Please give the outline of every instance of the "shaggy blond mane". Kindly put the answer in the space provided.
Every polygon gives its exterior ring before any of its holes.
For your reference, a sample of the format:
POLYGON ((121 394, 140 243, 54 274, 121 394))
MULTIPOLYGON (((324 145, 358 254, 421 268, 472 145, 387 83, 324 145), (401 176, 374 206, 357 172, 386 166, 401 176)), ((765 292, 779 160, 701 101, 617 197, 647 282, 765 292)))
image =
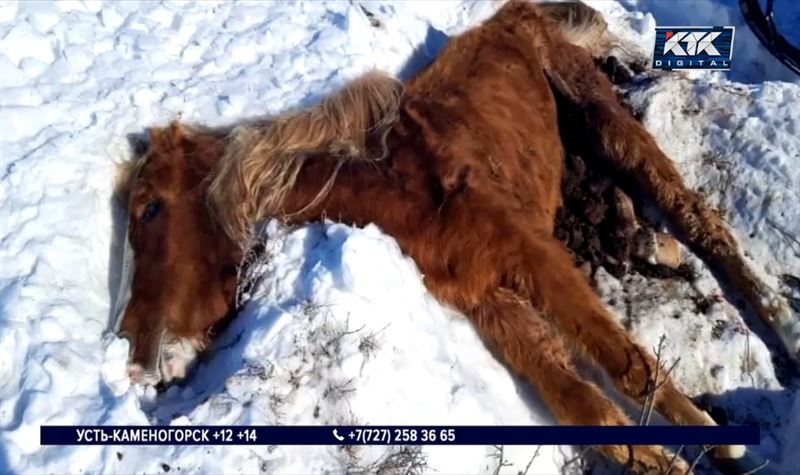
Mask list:
POLYGON ((313 107, 256 123, 235 127, 230 134, 225 153, 219 163, 208 193, 210 205, 216 219, 227 234, 238 243, 243 244, 249 239, 250 227, 259 219, 278 214, 285 195, 294 185, 301 167, 310 156, 326 152, 339 162, 325 185, 307 207, 317 205, 329 193, 341 165, 348 160, 379 160, 387 154, 385 140, 390 130, 397 120, 402 94, 402 84, 390 76, 376 72, 371 72, 355 80, 313 107), (380 142, 380 156, 369 157, 368 141, 376 139, 380 142))

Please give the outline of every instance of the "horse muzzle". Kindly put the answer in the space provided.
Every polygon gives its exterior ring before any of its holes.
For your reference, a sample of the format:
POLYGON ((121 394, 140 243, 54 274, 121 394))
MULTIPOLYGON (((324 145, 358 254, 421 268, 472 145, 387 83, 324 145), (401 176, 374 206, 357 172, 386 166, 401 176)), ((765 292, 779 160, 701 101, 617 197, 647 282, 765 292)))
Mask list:
POLYGON ((133 382, 150 385, 155 385, 162 381, 168 382, 175 379, 184 377, 191 362, 196 354, 189 351, 192 346, 186 344, 174 343, 175 339, 169 337, 165 329, 153 332, 159 336, 153 341, 148 343, 147 354, 143 361, 133 361, 136 345, 142 343, 136 341, 136 336, 122 330, 122 325, 132 294, 132 286, 135 269, 134 252, 130 243, 126 227, 124 237, 124 246, 118 290, 109 322, 109 331, 113 332, 117 337, 126 339, 129 343, 130 352, 128 366, 128 375, 133 382))

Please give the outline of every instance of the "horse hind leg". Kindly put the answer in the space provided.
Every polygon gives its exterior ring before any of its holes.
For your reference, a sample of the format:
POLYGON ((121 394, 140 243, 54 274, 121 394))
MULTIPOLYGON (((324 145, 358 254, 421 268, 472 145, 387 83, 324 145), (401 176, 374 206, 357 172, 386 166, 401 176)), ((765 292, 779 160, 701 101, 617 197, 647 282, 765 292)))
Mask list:
POLYGON ((552 85, 565 104, 587 143, 624 175, 629 176, 667 215, 691 247, 709 262, 745 300, 762 320, 773 329, 794 359, 800 363, 800 323, 785 299, 759 279, 740 252, 736 241, 718 213, 708 206, 699 194, 687 188, 673 164, 642 125, 628 112, 618 99, 611 84, 595 66, 588 52, 552 34, 545 52, 553 52, 552 59, 545 58, 545 71, 552 85))
MULTIPOLYGON (((625 415, 597 386, 582 379, 573 368, 570 355, 557 334, 550 329, 549 324, 538 316, 530 302, 508 289, 500 288, 491 293, 479 306, 472 309, 469 314, 474 325, 483 338, 516 373, 525 378, 536 388, 538 394, 559 423, 571 425, 630 425, 631 421, 625 415)), ((659 446, 621 446, 609 445, 596 448, 603 454, 638 473, 686 473, 688 467, 682 459, 674 457, 659 446)))
MULTIPOLYGON (((528 241, 515 260, 507 263, 510 273, 506 276, 507 284, 532 301, 535 307, 543 309, 553 325, 567 341, 600 365, 611 378, 618 390, 642 406, 650 399, 653 403, 653 408, 677 425, 717 425, 708 414, 698 408, 677 387, 665 369, 658 367, 659 363, 651 353, 637 344, 613 316, 605 309, 585 278, 575 266, 564 247, 552 238, 542 236, 528 241)), ((742 458, 745 454, 744 446, 729 445, 717 447, 711 455, 719 465, 729 465, 735 459, 741 459, 739 465, 755 463, 753 458, 742 458)))

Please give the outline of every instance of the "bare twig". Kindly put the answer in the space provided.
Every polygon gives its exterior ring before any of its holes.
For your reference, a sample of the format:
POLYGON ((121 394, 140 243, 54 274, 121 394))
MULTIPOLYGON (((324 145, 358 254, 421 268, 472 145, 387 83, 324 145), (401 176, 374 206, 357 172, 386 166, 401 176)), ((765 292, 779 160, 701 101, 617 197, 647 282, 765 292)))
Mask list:
POLYGON ((364 356, 362 363, 362 370, 367 361, 367 360, 375 354, 379 346, 377 336, 385 330, 390 325, 387 324, 379 330, 371 332, 361 337, 358 348, 362 352, 364 356))
POLYGON ((679 459, 679 456, 685 447, 685 445, 681 445, 678 449, 673 455, 670 461, 669 465, 665 471, 666 474, 670 473, 673 468, 674 468, 676 463, 679 459))
POLYGON ((569 467, 574 464, 578 463, 580 464, 581 472, 583 472, 585 461, 584 457, 588 451, 593 448, 590 446, 581 447, 581 450, 574 456, 563 464, 560 470, 562 474, 566 474, 569 467))
POLYGON ((535 459, 537 458, 539 454, 541 449, 541 445, 538 445, 533 455, 523 471, 518 471, 518 475, 527 475, 530 468, 535 459))
POLYGON ((250 292, 254 291, 257 284, 261 277, 264 265, 268 263, 272 256, 263 243, 262 238, 253 238, 247 246, 246 251, 241 261, 237 267, 237 286, 234 298, 234 304, 236 309, 240 308, 250 300, 252 296, 250 292))
POLYGON ((350 474, 366 474, 389 475, 401 474, 406 475, 413 475, 432 472, 432 470, 427 464, 427 457, 422 449, 422 446, 401 446, 392 448, 385 454, 377 460, 366 465, 361 465, 354 455, 349 454, 351 459, 345 468, 345 473, 350 474))
POLYGON ((310 299, 305 299, 307 300, 303 301, 301 307, 303 315, 309 317, 313 317, 320 313, 323 308, 327 309, 334 305, 330 303, 322 303, 316 302, 310 299))
POLYGON ((695 458, 692 462, 687 472, 688 473, 693 473, 696 467, 704 455, 712 450, 718 446, 716 445, 704 445, 702 450, 695 458))
POLYGON ((750 333, 749 329, 746 329, 745 352, 745 370, 750 380, 752 387, 755 387, 755 380, 752 373, 751 361, 750 350, 750 333))
POLYGON ((767 224, 776 230, 789 244, 796 256, 800 256, 800 240, 780 225, 767 217, 765 220, 767 224))
POLYGON ((656 391, 666 383, 669 379, 671 374, 677 366, 681 358, 677 358, 668 369, 664 373, 663 379, 659 380, 659 375, 662 365, 662 352, 666 336, 662 334, 659 340, 658 346, 655 350, 656 360, 656 364, 654 372, 654 377, 648 381, 648 385, 647 392, 640 417, 639 425, 649 425, 655 403, 656 391))
POLYGON ((769 466, 770 461, 766 460, 764 463, 757 467, 753 469, 746 472, 742 473, 742 475, 751 475, 756 473, 760 471, 766 467, 768 464, 769 466))
POLYGON ((499 475, 500 471, 503 467, 512 466, 504 457, 504 445, 494 445, 495 451, 487 457, 491 457, 499 461, 492 475, 499 475))

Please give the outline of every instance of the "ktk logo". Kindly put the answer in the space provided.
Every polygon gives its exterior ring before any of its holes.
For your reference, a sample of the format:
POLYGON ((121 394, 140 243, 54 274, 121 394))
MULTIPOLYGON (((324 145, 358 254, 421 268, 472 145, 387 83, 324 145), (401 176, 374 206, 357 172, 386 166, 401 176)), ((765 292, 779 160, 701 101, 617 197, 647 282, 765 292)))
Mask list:
POLYGON ((695 56, 704 52, 710 56, 720 56, 719 50, 715 47, 713 41, 722 33, 717 31, 707 32, 693 32, 681 31, 675 32, 667 31, 665 34, 665 43, 663 53, 664 55, 671 53, 677 56, 695 56), (686 45, 685 51, 681 44, 682 42, 686 45))
POLYGON ((688 26, 674 26, 670 27, 656 27, 655 46, 653 52, 653 69, 696 69, 729 70, 731 66, 731 62, 733 46, 734 26, 708 26, 704 27, 688 26))

